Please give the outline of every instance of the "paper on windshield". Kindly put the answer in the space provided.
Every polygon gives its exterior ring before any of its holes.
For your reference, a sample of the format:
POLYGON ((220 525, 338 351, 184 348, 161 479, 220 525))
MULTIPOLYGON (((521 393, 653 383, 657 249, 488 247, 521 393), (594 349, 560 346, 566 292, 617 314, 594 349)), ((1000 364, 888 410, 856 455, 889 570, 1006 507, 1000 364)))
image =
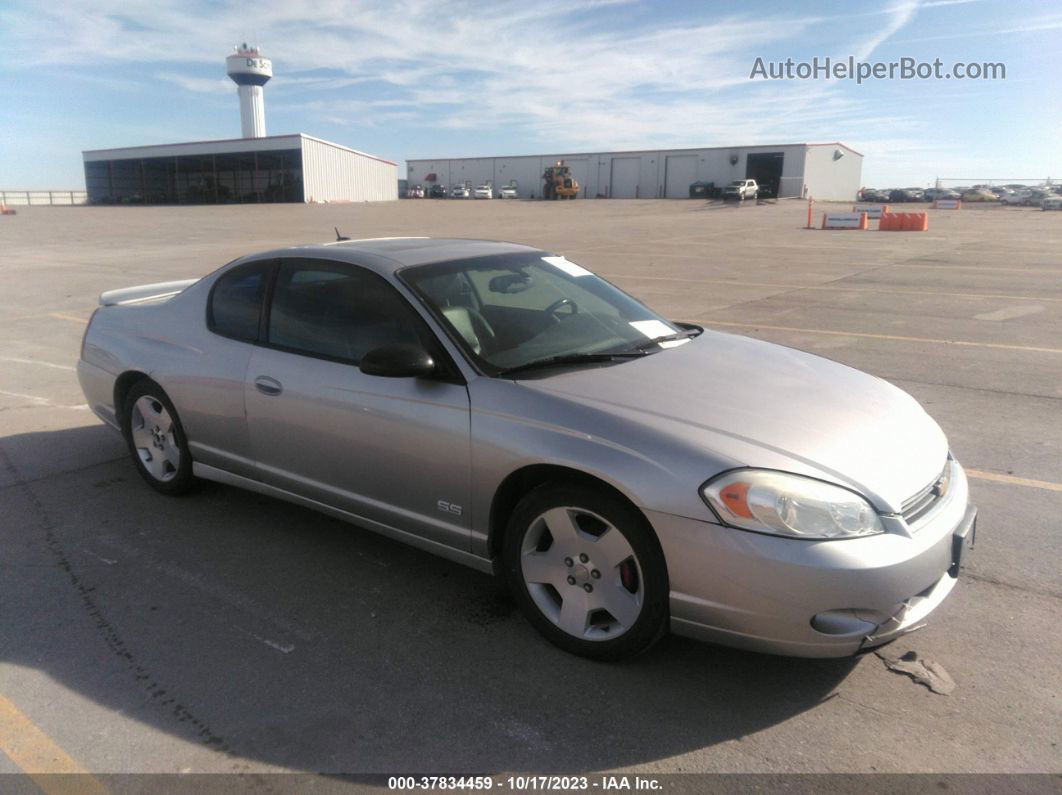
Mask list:
POLYGON ((669 335, 674 333, 673 329, 660 320, 652 319, 653 320, 635 321, 630 322, 630 325, 645 336, 650 339, 669 335))
POLYGON ((562 256, 549 256, 540 258, 545 262, 557 268, 574 277, 592 275, 590 271, 568 260, 562 256))
MULTIPOLYGON (((628 324, 648 338, 653 339, 673 334, 675 331, 662 321, 653 319, 654 320, 633 321, 628 324)), ((690 341, 687 339, 681 339, 661 342, 659 346, 663 348, 676 347, 690 341)))

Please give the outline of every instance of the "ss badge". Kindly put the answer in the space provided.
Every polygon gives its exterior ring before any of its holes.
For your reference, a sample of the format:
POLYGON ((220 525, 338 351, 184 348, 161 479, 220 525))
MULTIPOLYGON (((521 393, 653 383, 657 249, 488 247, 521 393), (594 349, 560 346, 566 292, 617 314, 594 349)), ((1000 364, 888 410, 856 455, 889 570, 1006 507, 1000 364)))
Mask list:
POLYGON ((441 500, 438 500, 437 505, 439 510, 450 514, 460 516, 462 513, 462 507, 458 505, 441 500))

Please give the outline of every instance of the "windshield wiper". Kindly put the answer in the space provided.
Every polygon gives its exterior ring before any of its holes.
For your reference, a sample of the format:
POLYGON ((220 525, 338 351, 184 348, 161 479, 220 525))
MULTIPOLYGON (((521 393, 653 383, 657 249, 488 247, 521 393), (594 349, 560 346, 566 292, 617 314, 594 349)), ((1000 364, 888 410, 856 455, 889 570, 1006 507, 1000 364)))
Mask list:
POLYGON ((696 328, 684 329, 673 333, 652 338, 639 343, 626 350, 631 352, 640 351, 645 351, 652 347, 661 343, 687 339, 697 336, 704 331, 698 327, 696 328))
POLYGON ((563 354, 535 360, 500 370, 496 375, 504 376, 523 371, 545 367, 575 364, 608 362, 620 359, 634 358, 646 355, 646 351, 636 350, 629 350, 609 353, 581 353, 563 354))

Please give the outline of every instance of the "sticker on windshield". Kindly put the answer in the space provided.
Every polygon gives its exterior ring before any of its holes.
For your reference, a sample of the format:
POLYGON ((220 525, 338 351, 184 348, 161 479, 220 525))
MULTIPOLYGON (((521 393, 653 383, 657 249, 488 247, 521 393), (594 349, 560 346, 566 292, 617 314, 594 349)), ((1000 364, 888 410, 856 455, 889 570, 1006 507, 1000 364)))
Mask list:
POLYGON ((654 320, 634 321, 630 322, 629 325, 650 339, 669 335, 675 333, 670 327, 662 321, 653 319, 654 320))
MULTIPOLYGON (((673 329, 663 322, 658 320, 646 320, 644 321, 635 321, 628 323, 634 328, 648 338, 653 339, 670 335, 675 333, 673 329)), ((690 341, 689 338, 675 340, 663 341, 659 343, 661 348, 668 348, 680 346, 690 341)))
POLYGON ((592 275, 590 271, 568 260, 562 256, 549 256, 540 258, 545 262, 557 268, 574 277, 592 275))

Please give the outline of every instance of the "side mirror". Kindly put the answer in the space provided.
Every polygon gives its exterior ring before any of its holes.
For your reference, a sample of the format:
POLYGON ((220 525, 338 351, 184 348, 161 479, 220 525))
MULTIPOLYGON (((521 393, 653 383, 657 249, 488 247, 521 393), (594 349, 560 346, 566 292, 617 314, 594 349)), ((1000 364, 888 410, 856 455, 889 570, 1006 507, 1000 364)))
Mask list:
POLYGON ((434 374, 436 367, 430 354, 421 347, 408 344, 393 344, 379 347, 368 352, 362 359, 359 366, 360 371, 368 375, 387 377, 422 377, 434 374))

